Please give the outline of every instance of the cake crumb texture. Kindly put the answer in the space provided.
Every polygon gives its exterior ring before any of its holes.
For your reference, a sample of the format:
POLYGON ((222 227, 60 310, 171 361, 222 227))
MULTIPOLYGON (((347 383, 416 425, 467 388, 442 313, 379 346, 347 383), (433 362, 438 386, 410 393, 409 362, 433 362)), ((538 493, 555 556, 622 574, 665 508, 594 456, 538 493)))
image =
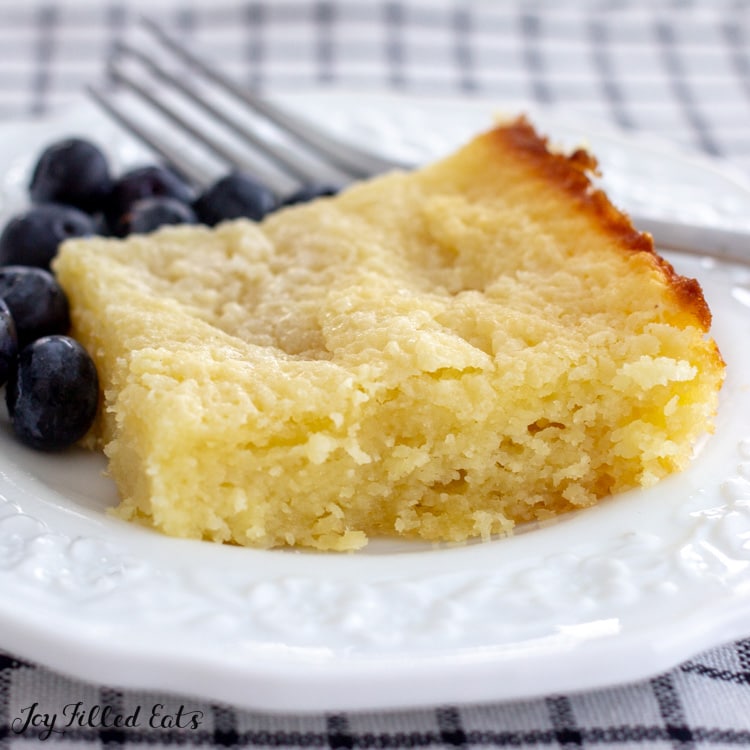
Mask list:
POLYGON ((294 546, 350 551, 381 535, 454 542, 508 533, 519 523, 547 519, 631 488, 646 487, 689 465, 696 440, 711 429, 725 368, 715 343, 708 336, 710 313, 697 282, 680 277, 589 179, 596 163, 587 153, 553 154, 527 121, 521 117, 478 136, 454 154, 412 173, 396 172, 353 186, 337 196, 278 211, 260 223, 239 220, 216 227, 168 227, 146 237, 77 239, 65 243, 54 266, 71 302, 75 334, 95 358, 103 387, 103 404, 94 432, 121 495, 117 515, 151 525, 169 535, 260 547, 294 546))

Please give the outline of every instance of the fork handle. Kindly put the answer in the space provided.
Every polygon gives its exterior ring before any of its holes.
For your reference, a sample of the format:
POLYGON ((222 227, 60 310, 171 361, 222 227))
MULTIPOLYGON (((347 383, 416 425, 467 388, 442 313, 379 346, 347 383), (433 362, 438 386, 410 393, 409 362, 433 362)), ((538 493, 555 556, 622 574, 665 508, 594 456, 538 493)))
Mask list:
POLYGON ((631 212, 632 223, 641 230, 648 232, 653 236, 655 245, 660 249, 675 251, 693 255, 698 255, 750 265, 750 231, 746 230, 715 227, 662 219, 631 212))

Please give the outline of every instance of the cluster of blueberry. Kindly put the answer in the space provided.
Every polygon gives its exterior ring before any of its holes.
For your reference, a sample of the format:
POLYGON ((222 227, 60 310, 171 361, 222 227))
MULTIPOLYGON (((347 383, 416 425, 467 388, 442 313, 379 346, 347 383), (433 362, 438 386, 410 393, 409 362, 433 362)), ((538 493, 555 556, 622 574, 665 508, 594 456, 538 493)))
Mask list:
POLYGON ((0 387, 5 384, 7 409, 16 435, 25 443, 40 450, 59 450, 76 442, 87 432, 96 416, 99 386, 95 365, 83 347, 67 335, 70 325, 68 300, 49 267, 62 241, 96 234, 122 237, 135 233, 148 233, 166 224, 202 223, 211 226, 225 220, 243 217, 258 220, 279 207, 336 192, 333 187, 308 185, 281 203, 268 188, 250 176, 236 171, 221 178, 200 194, 174 172, 160 165, 144 165, 114 178, 103 150, 84 138, 68 138, 49 145, 36 161, 29 186, 30 208, 11 218, 0 235, 0 387))

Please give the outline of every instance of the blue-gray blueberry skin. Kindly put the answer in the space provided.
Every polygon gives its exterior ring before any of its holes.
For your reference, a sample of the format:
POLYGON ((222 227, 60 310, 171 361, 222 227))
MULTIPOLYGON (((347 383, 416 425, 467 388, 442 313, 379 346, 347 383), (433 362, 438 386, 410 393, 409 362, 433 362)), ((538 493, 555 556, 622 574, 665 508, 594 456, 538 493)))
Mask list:
POLYGON ((199 221, 209 226, 214 226, 223 221, 241 218, 247 218, 258 221, 278 207, 277 198, 271 190, 252 176, 239 172, 233 172, 217 180, 198 197, 192 206, 199 221))
POLYGON ((62 242, 68 239, 94 235, 97 228, 92 216, 76 208, 60 204, 49 203, 35 206, 12 217, 6 225, 0 235, 0 265, 25 265, 48 269, 62 242))
POLYGON ((106 203, 105 212, 110 229, 114 234, 118 234, 118 228, 122 220, 137 202, 150 198, 172 198, 190 207, 195 197, 195 192, 189 184, 173 171, 160 165, 148 165, 133 169, 125 173, 115 181, 106 203))
POLYGON ((25 266, 15 265, 0 267, 0 298, 5 302, 13 318, 20 348, 42 336, 52 334, 66 334, 70 327, 70 315, 68 299, 64 291, 52 273, 43 269, 25 266))
POLYGON ((29 195, 33 203, 60 203, 73 206, 87 213, 94 213, 102 209, 112 187, 112 181, 108 159, 98 146, 87 139, 72 137, 51 143, 40 155, 33 170, 29 186, 29 195))
POLYGON ((323 183, 309 183, 302 186, 285 197, 280 206, 289 206, 308 202, 320 197, 331 196, 335 195, 341 190, 334 185, 323 183))
POLYGON ((6 388, 6 403, 14 432, 23 443, 35 449, 45 451, 60 451, 73 445, 85 435, 93 423, 98 409, 99 387, 96 365, 81 344, 69 336, 54 335, 39 338, 21 350, 16 367, 8 381, 6 388))
POLYGON ((14 321, 7 304, 0 298, 0 387, 4 386, 11 374, 15 370, 18 351, 18 340, 14 321))
POLYGON ((123 237, 132 234, 139 234, 150 233, 165 225, 192 224, 197 223, 197 217, 190 206, 176 199, 167 197, 158 197, 142 199, 134 203, 126 214, 121 217, 116 228, 116 234, 123 237))

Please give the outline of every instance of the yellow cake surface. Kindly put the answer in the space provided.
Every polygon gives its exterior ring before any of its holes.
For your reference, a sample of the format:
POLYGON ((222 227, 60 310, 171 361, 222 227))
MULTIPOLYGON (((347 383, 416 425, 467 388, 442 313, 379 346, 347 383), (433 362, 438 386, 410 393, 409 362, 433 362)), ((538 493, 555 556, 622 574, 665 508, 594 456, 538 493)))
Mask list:
POLYGON ((652 484, 689 464, 696 440, 711 429, 725 367, 715 344, 707 335, 711 317, 698 283, 681 277, 654 252, 650 237, 637 231, 591 182, 594 159, 584 152, 554 154, 524 118, 480 134, 453 155, 414 172, 389 174, 351 187, 337 196, 279 211, 258 224, 242 220, 215 227, 174 227, 122 240, 91 238, 65 243, 54 268, 71 301, 74 333, 95 357, 103 387, 103 403, 95 431, 121 495, 118 515, 149 524, 170 535, 263 547, 291 545, 328 550, 352 550, 381 535, 452 541, 509 533, 515 525, 590 505, 613 493, 652 484))

